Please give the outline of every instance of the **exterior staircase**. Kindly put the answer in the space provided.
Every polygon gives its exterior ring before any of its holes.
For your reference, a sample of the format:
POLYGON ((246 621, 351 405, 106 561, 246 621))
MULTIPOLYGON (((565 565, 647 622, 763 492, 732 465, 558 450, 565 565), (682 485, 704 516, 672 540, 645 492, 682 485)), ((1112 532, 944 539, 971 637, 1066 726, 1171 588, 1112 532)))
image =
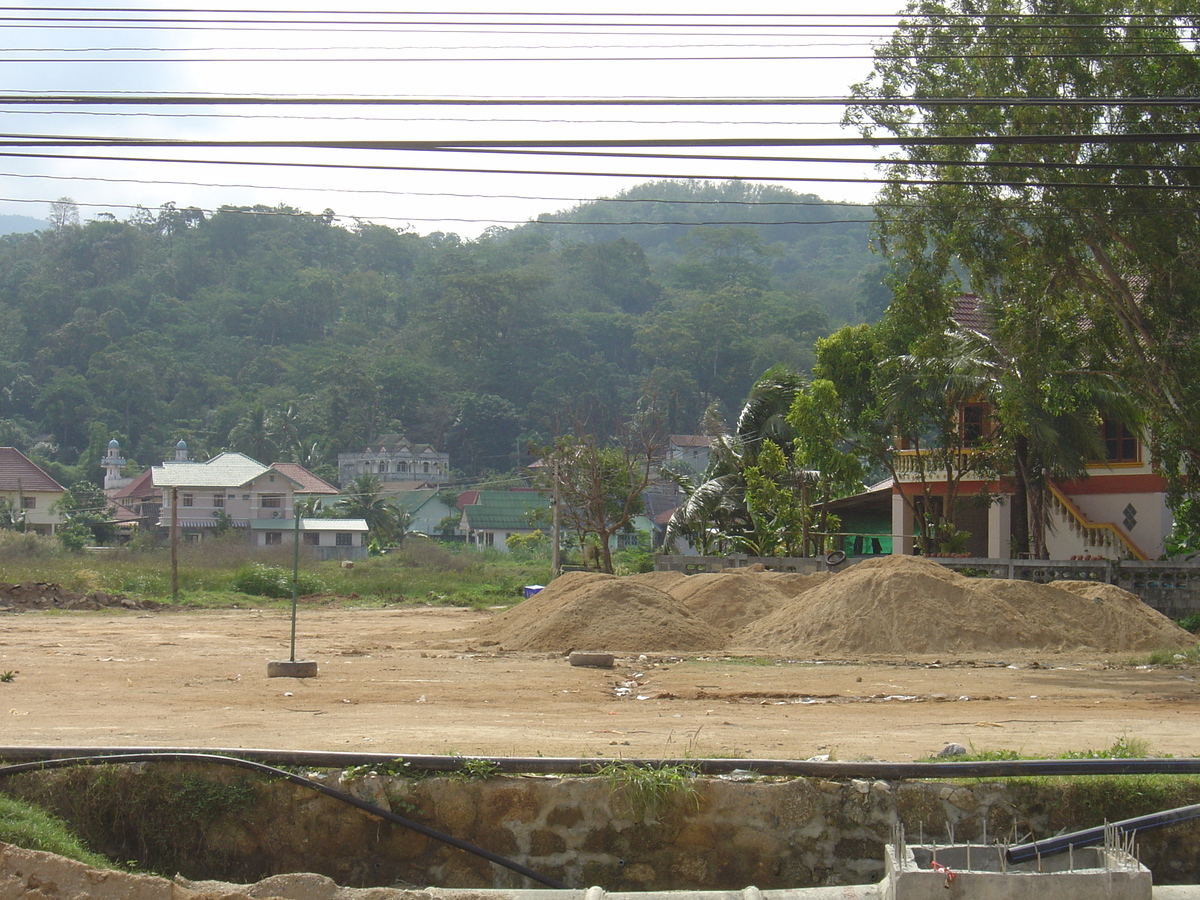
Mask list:
POLYGON ((1113 559, 1128 559, 1145 561, 1149 558, 1117 523, 1092 521, 1057 486, 1049 482, 1048 517, 1056 530, 1065 529, 1065 533, 1073 535, 1081 544, 1081 555, 1092 555, 1113 559))

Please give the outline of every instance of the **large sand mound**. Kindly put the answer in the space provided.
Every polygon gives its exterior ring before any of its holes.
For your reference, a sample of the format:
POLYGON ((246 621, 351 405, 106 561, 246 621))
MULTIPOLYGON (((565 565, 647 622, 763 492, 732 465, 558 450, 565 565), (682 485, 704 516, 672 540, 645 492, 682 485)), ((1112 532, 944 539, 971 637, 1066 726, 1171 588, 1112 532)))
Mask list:
POLYGON ((712 628, 664 591, 629 578, 581 573, 567 573, 534 596, 500 615, 476 632, 498 641, 504 648, 567 653, 573 649, 624 652, 717 650, 725 645, 727 636, 712 628))
POLYGON ((929 654, 1017 649, 1125 652, 1191 644, 1192 636, 1137 599, 1082 596, 1053 586, 1013 580, 966 578, 931 561, 915 557, 891 556, 859 563, 733 636, 734 645, 810 655, 929 654))
POLYGON ((623 578, 589 573, 566 573, 537 595, 471 632, 471 636, 492 638, 508 649, 567 652, 573 649, 623 652, 737 650, 824 657, 921 655, 1015 650, 1129 652, 1188 646, 1195 638, 1133 595, 1114 587, 1085 582, 1064 582, 1054 586, 1022 581, 964 577, 929 560, 916 557, 888 556, 861 562, 837 574, 802 575, 764 571, 760 567, 689 576, 662 572, 623 578))

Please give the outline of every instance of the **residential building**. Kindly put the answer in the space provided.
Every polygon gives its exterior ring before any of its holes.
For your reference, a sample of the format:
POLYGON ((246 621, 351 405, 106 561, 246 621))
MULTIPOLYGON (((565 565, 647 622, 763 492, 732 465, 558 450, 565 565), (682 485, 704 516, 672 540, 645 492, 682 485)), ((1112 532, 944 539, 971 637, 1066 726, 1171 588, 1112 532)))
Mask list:
POLYGON ((10 504, 14 518, 23 518, 26 530, 45 535, 53 535, 57 527, 65 523, 65 516, 51 508, 65 494, 65 488, 16 448, 10 447, 0 447, 0 496, 10 504))
POLYGON ((669 435, 664 453, 663 464, 684 463, 697 475, 701 475, 707 470, 714 438, 707 435, 669 435))
POLYGON ((445 483, 450 479, 450 454, 439 452, 429 444, 414 444, 399 434, 388 434, 358 453, 338 453, 339 484, 344 490, 355 477, 365 474, 375 475, 386 490, 393 491, 411 488, 422 483, 434 485, 445 483))
MULTIPOLYGON (((1157 472, 1146 436, 1125 428, 1121 422, 1103 422, 1104 457, 1086 463, 1087 477, 1068 481, 1051 481, 1048 490, 1046 547, 1049 558, 1101 557, 1111 559, 1156 559, 1162 554, 1174 520, 1167 505, 1166 479, 1157 472)), ((971 556, 1004 559, 1011 558, 1013 485, 1010 478, 968 473, 959 484, 955 526, 968 534, 965 552, 971 556)), ((914 553, 914 514, 904 497, 917 498, 923 493, 914 449, 899 448, 896 452, 898 479, 891 492, 891 532, 897 536, 892 552, 914 553)), ((962 404, 958 412, 964 458, 974 452, 974 446, 993 429, 993 412, 988 403, 981 401, 962 404)), ((986 332, 988 324, 976 296, 964 293, 955 303, 954 318, 962 326, 986 332)), ((947 484, 935 475, 926 474, 935 506, 948 497, 947 484)))
POLYGON ((177 527, 183 540, 202 540, 230 527, 244 531, 250 544, 260 547, 290 544, 298 531, 302 544, 323 550, 320 554, 350 558, 366 556, 366 523, 360 519, 301 519, 298 527, 294 515, 296 501, 304 496, 337 494, 336 489, 294 464, 268 466, 238 452, 224 452, 203 463, 187 459, 186 444, 180 440, 175 458, 149 470, 153 487, 162 493, 158 524, 164 528, 177 527))
POLYGON ((442 523, 450 517, 457 521, 461 516, 461 511, 455 507, 447 504, 441 491, 431 488, 423 488, 414 490, 402 491, 395 495, 395 501, 410 515, 409 531, 432 536, 442 535, 442 523))
POLYGON ((508 491, 474 490, 459 494, 458 504, 462 514, 458 530, 464 535, 469 543, 481 548, 488 547, 507 552, 506 539, 510 534, 528 534, 540 530, 548 533, 550 524, 550 505, 548 499, 537 491, 527 490, 508 491))

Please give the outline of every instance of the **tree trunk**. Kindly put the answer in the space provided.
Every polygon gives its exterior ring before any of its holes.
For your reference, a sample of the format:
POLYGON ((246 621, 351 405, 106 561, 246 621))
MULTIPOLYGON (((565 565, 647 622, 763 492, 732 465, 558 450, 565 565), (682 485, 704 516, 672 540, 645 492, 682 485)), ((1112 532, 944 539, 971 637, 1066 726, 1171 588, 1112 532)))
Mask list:
POLYGON ((1030 536, 1028 482, 1028 439, 1023 435, 1017 437, 1014 452, 1014 485, 1011 514, 1011 534, 1015 558, 1028 558, 1030 554, 1030 536))

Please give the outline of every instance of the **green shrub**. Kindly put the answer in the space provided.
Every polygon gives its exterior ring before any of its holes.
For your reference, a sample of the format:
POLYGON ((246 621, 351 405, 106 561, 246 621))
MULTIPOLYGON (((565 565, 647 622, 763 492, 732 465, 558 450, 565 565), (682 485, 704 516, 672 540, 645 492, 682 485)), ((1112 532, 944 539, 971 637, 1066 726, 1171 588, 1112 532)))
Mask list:
MULTIPOLYGON (((292 595, 292 572, 282 567, 265 565, 258 563, 251 563, 241 567, 235 572, 232 582, 234 590, 247 594, 275 598, 286 598, 292 595)), ((324 592, 327 588, 318 578, 302 571, 298 576, 297 584, 299 593, 304 595, 324 592)))
POLYGON ((103 856, 86 849, 78 837, 71 832, 63 822, 38 807, 8 797, 0 796, 0 841, 30 850, 49 852, 78 861, 97 868, 113 868, 112 863, 103 856))

